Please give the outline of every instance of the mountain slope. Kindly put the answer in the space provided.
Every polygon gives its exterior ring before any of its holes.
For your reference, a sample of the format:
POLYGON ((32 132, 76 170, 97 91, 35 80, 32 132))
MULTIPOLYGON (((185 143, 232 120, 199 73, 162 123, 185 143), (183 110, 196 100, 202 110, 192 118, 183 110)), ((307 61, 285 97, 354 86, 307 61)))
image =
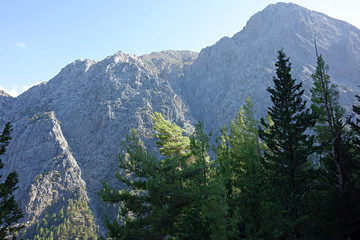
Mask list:
POLYGON ((12 103, 4 117, 13 123, 13 140, 7 150, 4 162, 11 169, 15 169, 19 174, 19 198, 26 212, 25 220, 33 224, 53 205, 58 198, 73 199, 75 195, 54 194, 61 191, 77 193, 75 197, 90 201, 90 207, 101 224, 104 205, 97 194, 101 187, 100 179, 112 182, 117 168, 118 155, 121 151, 121 142, 133 127, 144 138, 145 144, 147 137, 152 136, 151 115, 154 111, 162 112, 167 118, 184 125, 190 132, 192 127, 189 123, 190 116, 182 100, 172 89, 169 83, 159 75, 167 76, 176 70, 181 76, 183 64, 193 61, 197 54, 189 52, 181 52, 171 51, 171 56, 167 53, 155 53, 151 56, 144 56, 144 61, 138 57, 119 52, 99 62, 87 60, 82 61, 78 60, 68 65, 56 76, 48 82, 35 86, 20 96, 12 103), (74 169, 78 175, 69 175, 69 163, 74 169), (22 174, 21 169, 26 169, 26 175, 22 174), (58 170, 60 165, 66 169, 58 170))
MULTIPOLYGON (((223 38, 213 46, 203 49, 195 62, 181 79, 180 87, 175 88, 185 100, 191 112, 196 119, 204 121, 206 128, 215 131, 235 117, 240 107, 244 104, 247 97, 252 97, 254 102, 257 116, 261 118, 265 114, 270 103, 269 95, 265 89, 272 84, 272 78, 275 74, 275 63, 278 50, 283 49, 292 63, 292 73, 295 78, 303 82, 304 87, 308 90, 312 83, 311 75, 315 69, 316 60, 314 42, 315 37, 320 51, 329 65, 331 79, 340 86, 342 103, 351 106, 360 78, 359 71, 360 67, 360 30, 349 24, 329 17, 321 13, 311 11, 294 4, 277 3, 279 4, 270 5, 262 11, 250 18, 243 30, 236 34, 231 38, 223 38)), ((311 96, 307 90, 307 97, 311 96)))
POLYGON ((253 16, 242 30, 231 38, 225 37, 215 44, 202 50, 199 54, 188 51, 170 51, 156 52, 139 57, 119 52, 100 61, 84 60, 77 60, 63 68, 53 79, 33 87, 15 99, 0 91, 0 128, 9 120, 13 125, 12 140, 3 159, 7 173, 14 169, 19 173, 19 189, 16 196, 26 214, 24 221, 29 221, 28 226, 34 234, 36 223, 48 214, 59 212, 66 202, 76 200, 87 201, 98 224, 102 225, 106 207, 97 194, 101 186, 100 179, 115 185, 114 174, 117 169, 118 154, 122 152, 121 142, 133 127, 144 140, 146 146, 152 151, 156 147, 150 138, 153 134, 151 117, 152 112, 162 112, 166 118, 183 126, 191 133, 193 124, 200 120, 204 122, 206 130, 218 134, 220 128, 231 121, 250 95, 253 99, 257 117, 264 117, 271 100, 265 88, 272 85, 272 78, 275 74, 275 63, 278 50, 283 49, 292 62, 292 72, 294 77, 303 82, 308 99, 316 60, 314 46, 315 37, 320 51, 329 65, 331 79, 340 86, 342 102, 350 107, 358 91, 360 63, 360 30, 349 24, 293 4, 278 3, 270 6, 253 16))
POLYGON ((0 126, 4 126, 7 121, 8 121, 5 117, 10 111, 13 104, 15 100, 15 99, 5 92, 6 91, 0 90, 0 126))

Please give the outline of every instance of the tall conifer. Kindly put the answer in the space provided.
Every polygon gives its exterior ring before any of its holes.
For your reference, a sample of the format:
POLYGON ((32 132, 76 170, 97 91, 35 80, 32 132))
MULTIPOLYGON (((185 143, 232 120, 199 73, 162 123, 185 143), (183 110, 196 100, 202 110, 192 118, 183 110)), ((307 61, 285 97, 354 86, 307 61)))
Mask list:
POLYGON ((331 84, 328 73, 329 69, 322 56, 318 54, 316 48, 317 62, 316 72, 312 76, 314 80, 314 85, 311 90, 312 96, 312 102, 311 109, 317 113, 317 122, 315 128, 316 137, 320 158, 322 178, 318 196, 320 209, 320 217, 317 222, 319 225, 315 231, 324 238, 354 238, 359 231, 359 225, 360 221, 359 217, 359 188, 356 186, 359 178, 359 168, 358 157, 351 143, 356 141, 351 141, 351 133, 347 127, 348 119, 345 119, 345 110, 340 106, 339 99, 339 93, 335 84, 331 84), (317 229, 323 229, 319 232, 317 229))
POLYGON ((315 126, 316 138, 319 145, 319 149, 322 156, 321 162, 326 169, 327 175, 331 185, 336 185, 340 191, 343 189, 346 176, 344 170, 346 159, 346 153, 344 153, 345 143, 343 142, 345 133, 344 128, 346 123, 344 119, 344 110, 339 103, 339 94, 335 85, 331 84, 329 75, 327 73, 329 68, 326 64, 322 56, 317 54, 317 65, 316 72, 312 76, 314 80, 314 85, 311 90, 312 96, 311 101, 312 99, 311 109, 317 113, 317 122, 315 126))
POLYGON ((190 138, 191 159, 190 163, 185 170, 184 174, 186 174, 184 192, 183 196, 187 199, 187 205, 183 207, 177 226, 179 227, 179 239, 226 239, 224 219, 223 214, 225 210, 225 206, 222 204, 221 191, 221 186, 215 177, 215 166, 213 161, 210 161, 210 157, 208 153, 209 147, 209 139, 208 135, 204 133, 203 124, 200 122, 194 126, 196 127, 194 134, 190 138))
MULTIPOLYGON (((23 214, 17 203, 14 198, 13 192, 17 189, 18 177, 17 173, 13 170, 6 178, 4 182, 0 184, 0 239, 6 239, 4 238, 18 232, 22 227, 22 226, 15 224, 19 219, 23 217, 23 214)), ((11 139, 10 132, 11 134, 11 125, 9 121, 5 126, 4 130, 0 136, 0 156, 4 154, 9 143, 11 139)), ((0 158, 0 170, 5 167, 0 158)), ((2 174, 0 178, 3 178, 2 174)))
POLYGON ((230 123, 230 135, 225 127, 222 130, 222 134, 219 145, 216 150, 217 156, 217 177, 223 181, 225 193, 223 197, 228 206, 228 210, 226 216, 228 239, 238 238, 255 239, 259 238, 262 234, 263 214, 262 195, 265 179, 261 163, 261 156, 264 150, 263 144, 259 142, 258 131, 258 123, 253 116, 253 105, 251 99, 248 97, 246 105, 239 110, 239 115, 230 123))
POLYGON ((353 106, 353 110, 356 115, 355 123, 354 121, 353 123, 352 121, 351 126, 356 135, 355 140, 354 142, 356 147, 359 152, 359 156, 360 154, 360 95, 357 95, 356 97, 358 101, 358 104, 354 104, 353 106))
POLYGON ((160 159, 149 153, 144 147, 136 133, 132 130, 132 135, 127 137, 123 144, 126 153, 120 156, 119 165, 121 170, 116 176, 119 181, 126 186, 120 191, 111 187, 107 183, 103 182, 103 188, 99 193, 105 202, 110 203, 121 203, 119 215, 120 219, 111 221, 107 218, 105 225, 108 230, 108 237, 118 239, 164 239, 168 237, 177 237, 181 236, 178 226, 181 220, 184 208, 189 205, 190 198, 187 196, 186 185, 188 178, 192 176, 188 171, 188 162, 190 150, 190 141, 188 137, 181 135, 185 130, 176 125, 164 119, 160 113, 154 113, 153 118, 154 122, 153 127, 156 131, 155 135, 160 152, 165 158, 160 159))
POLYGON ((311 156, 314 151, 313 142, 313 138, 306 133, 315 125, 315 116, 306 107, 306 103, 302 98, 304 91, 302 88, 302 83, 298 83, 291 77, 291 64, 283 51, 278 51, 278 60, 275 65, 277 77, 273 77, 274 88, 268 88, 273 106, 269 108, 269 113, 274 125, 270 125, 261 118, 261 123, 266 131, 260 129, 260 135, 270 152, 265 155, 265 161, 272 187, 270 192, 268 201, 272 201, 274 207, 272 221, 274 228, 273 234, 275 238, 282 239, 298 239, 302 237, 304 231, 303 228, 307 218, 307 193, 312 181, 309 170, 311 166, 311 156))

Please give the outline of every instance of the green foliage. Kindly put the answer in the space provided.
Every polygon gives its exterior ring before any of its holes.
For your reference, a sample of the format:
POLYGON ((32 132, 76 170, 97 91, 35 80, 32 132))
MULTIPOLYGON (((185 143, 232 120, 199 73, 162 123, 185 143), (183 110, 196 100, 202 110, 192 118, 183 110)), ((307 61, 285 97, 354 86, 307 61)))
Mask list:
POLYGON ((261 157, 265 147, 259 140, 258 133, 258 123, 253 116, 253 104, 249 97, 246 105, 240 109, 238 117, 231 122, 229 135, 225 127, 222 130, 222 135, 221 140, 217 148, 217 178, 222 180, 225 191, 223 198, 226 202, 228 207, 228 212, 226 213, 227 231, 228 238, 236 238, 241 236, 245 238, 254 239, 258 239, 262 235, 263 217, 263 211, 264 207, 261 200, 266 183, 266 179, 262 168, 261 157))
POLYGON ((22 239, 36 239, 40 240, 61 239, 98 239, 97 235, 98 233, 98 227, 95 222, 95 220, 87 203, 87 201, 80 199, 70 199, 62 204, 61 209, 52 213, 53 214, 46 213, 41 221, 36 225, 35 229, 30 229, 22 234, 22 239))
POLYGON ((346 147, 346 143, 344 141, 346 137, 344 114, 344 110, 339 103, 339 93, 335 85, 331 84, 329 75, 327 73, 329 69, 321 55, 317 58, 317 65, 316 72, 312 76, 314 80, 314 85, 311 90, 312 96, 311 101, 312 99, 311 110, 317 114, 317 122, 315 126, 316 139, 319 146, 318 152, 321 157, 321 164, 326 169, 327 183, 328 181, 331 187, 337 185, 339 189, 343 189, 345 178, 344 168, 346 160, 346 155, 341 154, 342 149, 346 147))
MULTIPOLYGON (((224 126, 214 148, 217 159, 211 160, 209 152, 209 136, 205 134, 201 123, 197 124, 195 132, 190 138, 183 135, 185 130, 163 118, 159 112, 153 114, 156 143, 163 158, 158 158, 148 152, 134 131, 123 143, 125 154, 120 157, 119 166, 121 171, 115 175, 124 187, 119 191, 103 182, 103 188, 99 194, 108 204, 117 204, 119 211, 117 219, 113 220, 107 219, 105 223, 110 239, 360 239, 360 128, 359 124, 360 106, 353 106, 354 112, 358 114, 355 122, 351 123, 352 132, 345 128, 344 111, 339 105, 337 87, 330 84, 330 79, 326 72, 328 68, 320 55, 317 70, 313 76, 314 82, 311 113, 302 98, 304 91, 301 84, 291 77, 291 64, 283 51, 279 51, 278 60, 275 65, 277 77, 273 77, 274 87, 268 89, 273 104, 265 118, 261 120, 261 128, 253 115, 253 105, 250 98, 230 125, 229 130, 224 126), (342 175, 343 183, 339 180, 342 175)), ((63 215, 61 211, 56 216, 63 215)))
POLYGON ((211 162, 208 154, 209 146, 209 137, 204 132, 202 123, 197 123, 195 132, 190 138, 191 159, 192 158, 191 164, 187 167, 186 172, 187 176, 184 182, 184 187, 182 190, 187 200, 187 204, 182 208, 178 222, 176 225, 179 239, 225 239, 226 235, 226 229, 224 215, 226 211, 222 198, 221 198, 222 186, 219 181, 215 178, 215 167, 214 162, 211 162))
POLYGON ((353 144, 353 156, 355 168, 353 173, 351 175, 352 180, 353 178, 354 186, 359 189, 360 189, 360 171, 359 167, 360 163, 359 164, 360 158, 360 95, 355 96, 357 97, 358 103, 353 105, 353 109, 355 118, 353 122, 349 123, 351 124, 351 128, 354 134, 352 142, 353 144))
MULTIPOLYGON (((24 227, 15 223, 24 216, 17 203, 14 198, 13 192, 17 189, 18 177, 17 173, 14 171, 8 175, 3 183, 0 183, 0 239, 4 239, 9 238, 12 236, 16 236, 17 232, 21 230, 24 227)), ((11 125, 9 121, 5 126, 3 131, 0 137, 0 156, 4 154, 9 143, 11 139, 10 132, 11 134, 11 125)), ((4 164, 0 158, 0 169, 4 169, 4 164)), ((4 176, 0 175, 0 179, 4 176)))
POLYGON ((105 225, 108 230, 108 237, 115 239, 162 239, 166 238, 187 239, 221 239, 224 235, 221 219, 223 206, 219 197, 220 185, 213 179, 214 171, 209 160, 208 149, 208 137, 204 134, 202 124, 198 125, 194 136, 189 139, 181 134, 185 131, 176 125, 164 120, 161 114, 153 114, 154 123, 153 128, 158 132, 154 135, 159 139, 157 143, 161 153, 167 157, 159 159, 152 155, 145 149, 133 130, 132 135, 127 137, 123 144, 126 153, 120 157, 119 166, 121 170, 116 176, 119 181, 125 185, 124 190, 116 190, 103 182, 103 188, 99 194, 106 203, 120 203, 119 219, 111 221, 107 218, 105 225))
POLYGON ((356 115, 356 123, 352 123, 351 125, 359 136, 360 132, 360 125, 359 127, 360 121, 360 95, 357 95, 356 97, 358 101, 358 103, 353 105, 353 110, 356 115))
POLYGON ((360 194, 358 185, 359 181, 359 156, 356 156, 355 143, 356 141, 347 127, 348 121, 344 119, 344 111, 339 103, 339 94, 335 85, 331 84, 329 75, 327 73, 329 69, 321 55, 317 58, 317 67, 316 72, 313 76, 314 82, 314 86, 311 90, 312 94, 312 103, 311 107, 318 117, 315 130, 321 167, 320 169, 321 173, 319 180, 321 184, 317 191, 318 191, 314 204, 322 207, 315 210, 313 215, 316 217, 315 223, 314 235, 322 238, 353 239, 358 238, 360 231, 359 227, 360 221, 360 211, 358 202, 360 201, 360 194), (317 231, 317 229, 322 229, 322 231, 317 231))
POLYGON ((330 83, 330 77, 327 73, 329 70, 329 66, 325 64, 324 58, 320 55, 317 60, 317 65, 316 72, 312 76, 314 81, 314 85, 311 89, 312 96, 311 100, 312 102, 311 107, 312 111, 317 113, 317 123, 315 127, 318 133, 318 138, 320 139, 323 137, 321 129, 321 127, 325 127, 327 132, 329 132, 329 129, 327 129, 329 120, 331 124, 337 124, 336 120, 340 120, 344 115, 344 111, 339 104, 339 92, 336 85, 330 83), (329 111, 329 113, 326 112, 329 111))
POLYGON ((306 108, 306 102, 301 99, 304 92, 301 83, 296 84, 296 80, 291 77, 291 65, 283 51, 279 51, 278 60, 275 65, 277 76, 273 78, 274 84, 274 88, 268 88, 273 106, 269 108, 269 114, 273 122, 272 126, 263 119, 260 121, 264 129, 259 130, 260 135, 270 152, 265 154, 265 165, 267 170, 267 174, 271 184, 266 201, 272 202, 272 212, 271 220, 273 225, 273 229, 272 233, 275 238, 294 239, 298 239, 304 236, 304 227, 309 215, 307 211, 308 197, 307 199, 309 189, 313 182, 310 169, 311 163, 311 156, 314 152, 313 141, 313 137, 306 134, 307 130, 312 128, 315 124, 315 115, 310 113, 309 109, 306 108))
MULTIPOLYGON (((356 97, 358 101, 358 103, 353 105, 353 108, 355 119, 354 121, 349 124, 351 124, 351 128, 354 134, 353 143, 354 158, 359 160, 360 158, 360 95, 357 95, 356 97)), ((354 172, 353 178, 357 179, 356 180, 356 184, 355 184, 357 188, 360 188, 360 173, 354 172)), ((358 166, 357 169, 359 168, 358 166)))
POLYGON ((174 155, 179 156, 190 156, 189 148, 190 142, 189 138, 182 134, 186 131, 174 123, 172 124, 168 121, 164 119, 161 113, 156 112, 151 116, 154 122, 153 129, 157 131, 154 136, 159 139, 156 142, 157 146, 160 147, 160 153, 169 157, 174 155))
MULTIPOLYGON (((167 147, 164 153, 169 155, 167 158, 160 160, 146 151, 142 145, 141 141, 136 135, 135 131, 132 131, 132 135, 127 137, 123 144, 126 154, 120 157, 119 166, 121 170, 115 177, 127 187, 119 191, 112 188, 107 184, 103 182, 103 188, 100 194, 104 201, 110 203, 117 203, 121 202, 119 215, 120 219, 111 221, 107 218, 105 225, 108 230, 108 237, 115 239, 142 239, 146 238, 151 239, 161 239, 167 236, 173 236, 175 227, 174 225, 182 206, 186 204, 186 199, 180 190, 184 187, 184 172, 182 169, 186 168, 186 157, 175 154, 183 150, 176 150, 173 155, 169 153, 167 147)), ((161 146, 168 146, 165 140, 161 146)), ((177 141, 172 137, 170 141, 177 141)))

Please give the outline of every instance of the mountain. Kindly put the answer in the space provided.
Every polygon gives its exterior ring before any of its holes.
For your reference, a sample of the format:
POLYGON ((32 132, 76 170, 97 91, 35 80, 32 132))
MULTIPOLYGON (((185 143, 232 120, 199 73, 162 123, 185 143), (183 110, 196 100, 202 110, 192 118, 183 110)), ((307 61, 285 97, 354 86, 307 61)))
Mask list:
POLYGON ((194 123, 200 120, 204 122, 206 130, 218 134, 220 128, 231 121, 249 96, 254 100, 257 118, 264 116, 271 103, 266 88, 272 85, 272 78, 275 74, 275 63, 278 49, 283 49, 292 62, 292 75, 303 83, 308 97, 316 62, 314 40, 316 38, 319 51, 329 65, 331 79, 340 86, 342 103, 349 108, 352 104, 358 91, 360 63, 360 30, 348 23, 331 18, 321 13, 311 11, 294 4, 279 3, 271 5, 250 18, 243 30, 236 34, 231 38, 225 37, 212 46, 203 49, 199 54, 191 51, 170 51, 156 52, 139 57, 118 52, 101 61, 77 60, 63 68, 53 79, 33 87, 18 97, 13 98, 4 93, 0 92, 0 128, 9 120, 13 124, 12 140, 3 159, 6 169, 3 174, 16 170, 19 175, 19 188, 16 193, 16 197, 26 214, 24 219, 29 229, 28 236, 33 236, 36 226, 43 223, 43 218, 59 212, 61 208, 74 199, 88 202, 94 216, 101 228, 105 212, 107 208, 97 194, 101 186, 101 179, 115 185, 114 175, 117 170, 118 155, 122 152, 121 142, 133 127, 143 138, 146 146, 152 151, 156 147, 150 138, 153 134, 151 117, 152 112, 162 112, 166 118, 184 127, 191 133, 194 123))
POLYGON ((95 216, 102 221, 103 204, 97 193, 101 187, 100 180, 113 181, 122 140, 134 127, 141 136, 151 136, 151 113, 155 111, 161 112, 172 121, 185 124, 190 131, 192 127, 189 123, 190 116, 181 98, 174 92, 166 79, 174 74, 183 75, 182 70, 196 58, 197 53, 187 52, 167 51, 140 57, 119 52, 99 62, 87 60, 73 62, 61 70, 59 74, 49 81, 33 87, 12 101, 4 117, 4 121, 11 121, 14 129, 12 133, 13 139, 7 150, 4 162, 8 172, 14 169, 19 173, 19 188, 17 196, 26 213, 25 221, 29 221, 28 225, 34 225, 46 214, 51 215, 60 208, 52 206, 63 199, 78 199, 90 201, 90 206, 95 216), (48 208, 54 209, 50 214, 48 208), (22 174, 26 168, 26 174, 22 174))
POLYGON ((2 90, 0 90, 0 126, 4 126, 6 122, 5 122, 4 118, 7 113, 9 113, 12 105, 15 100, 14 98, 9 95, 9 94, 2 90))
MULTIPOLYGON (((230 122, 236 115, 240 107, 245 104, 245 100, 250 96, 254 102, 257 117, 262 117, 270 103, 270 99, 266 88, 272 85, 272 76, 276 76, 274 64, 277 59, 277 51, 283 49, 292 63, 292 73, 295 78, 303 83, 304 87, 309 90, 312 83, 311 74, 315 72, 316 60, 314 41, 316 38, 319 53, 323 54, 325 60, 330 67, 329 75, 333 81, 339 85, 341 92, 341 102, 347 106, 353 105, 354 93, 358 93, 358 87, 360 80, 360 30, 348 23, 331 18, 321 13, 311 11, 291 3, 280 3, 270 5, 250 18, 243 30, 236 34, 232 38, 224 37, 213 46, 203 49, 194 63, 180 80, 180 87, 175 88, 183 98, 195 118, 204 122, 207 128, 216 131, 226 123, 230 122)), ((309 91, 305 95, 310 98, 309 91)))

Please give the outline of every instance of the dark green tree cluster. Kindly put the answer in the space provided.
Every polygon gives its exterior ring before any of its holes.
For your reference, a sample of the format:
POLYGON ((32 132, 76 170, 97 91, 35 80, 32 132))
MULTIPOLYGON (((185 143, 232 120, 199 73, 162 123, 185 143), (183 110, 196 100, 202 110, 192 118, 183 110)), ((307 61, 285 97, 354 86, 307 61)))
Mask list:
POLYGON ((351 126, 355 134, 354 145, 354 146, 356 150, 356 156, 359 156, 360 152, 359 153, 360 149, 360 95, 358 95, 356 96, 359 103, 358 104, 353 106, 353 110, 357 117, 355 121, 353 122, 351 122, 351 126))
MULTIPOLYGON (((17 232, 21 230, 22 226, 18 224, 16 224, 18 220, 22 218, 23 214, 17 203, 14 198, 13 192, 17 189, 18 177, 17 173, 13 170, 0 185, 0 239, 6 239, 12 236, 15 238, 17 232)), ((0 136, 0 156, 4 154, 9 143, 11 139, 11 124, 8 122, 5 126, 4 130, 0 136)), ((4 168, 4 164, 0 158, 0 170, 4 168)), ((0 172, 0 180, 3 177, 0 172)))
POLYGON ((87 203, 87 201, 79 199, 74 200, 70 199, 70 200, 65 201, 63 205, 59 211, 48 211, 44 216, 40 222, 35 226, 35 229, 25 229, 21 235, 22 239, 46 240, 79 239, 98 239, 98 228, 95 222, 95 220, 87 203))
MULTIPOLYGON (((318 177, 320 185, 317 189, 316 199, 318 208, 313 208, 315 218, 313 228, 313 235, 321 239, 356 239, 360 237, 360 207, 359 203, 360 199, 359 185, 360 181, 360 177, 359 172, 360 168, 357 142, 358 134, 355 122, 350 121, 350 117, 346 118, 344 109, 339 105, 339 93, 335 84, 331 84, 328 72, 329 68, 325 63, 323 57, 316 52, 317 56, 317 71, 313 74, 314 86, 311 90, 312 94, 312 103, 311 108, 317 115, 317 122, 315 126, 315 131, 317 147, 317 155, 320 160, 319 177, 318 177)), ((354 114, 358 114, 357 110, 357 106, 353 106, 354 114)))
POLYGON ((162 157, 157 157, 148 152, 134 131, 123 143, 125 150, 119 161, 120 172, 116 176, 125 187, 120 191, 104 183, 100 194, 103 200, 111 204, 119 204, 119 214, 117 219, 111 221, 107 218, 105 225, 110 239, 360 239, 360 132, 359 105, 352 106, 356 116, 355 122, 345 118, 345 114, 338 101, 336 86, 331 84, 327 67, 321 55, 317 57, 317 69, 313 76, 312 103, 310 109, 303 99, 304 89, 291 75, 291 63, 283 51, 279 51, 273 87, 268 88, 272 103, 267 115, 259 122, 254 119, 251 99, 240 109, 239 114, 231 123, 229 129, 224 126, 213 150, 215 154, 210 154, 209 136, 205 134, 201 122, 197 125, 194 134, 189 137, 184 135, 184 129, 164 119, 160 113, 154 113, 153 118, 156 142, 162 157))
POLYGON ((255 240, 260 235, 259 228, 263 221, 264 212, 261 206, 263 197, 263 190, 265 186, 264 170, 261 164, 261 155, 265 149, 265 145, 261 143, 258 134, 258 129, 259 123, 253 118, 253 105, 251 99, 249 98, 246 105, 240 109, 239 114, 231 123, 230 128, 230 135, 225 126, 221 129, 222 134, 218 141, 218 145, 215 151, 217 156, 215 162, 217 166, 217 177, 222 184, 224 189, 222 197, 227 209, 224 220, 226 228, 226 239, 232 239, 250 237, 255 240))
POLYGON ((217 239, 217 235, 222 231, 217 219, 221 214, 221 203, 217 193, 220 189, 213 177, 214 173, 207 153, 208 147, 208 137, 202 132, 202 125, 197 126, 196 134, 190 138, 183 136, 184 129, 164 119, 160 113, 154 113, 153 118, 156 132, 157 144, 164 158, 157 158, 145 149, 134 131, 123 143, 126 153, 120 157, 119 166, 121 170, 116 176, 125 186, 124 190, 117 191, 104 182, 100 195, 107 203, 116 203, 121 202, 119 215, 118 219, 111 221, 108 218, 105 224, 108 230, 108 237, 115 239, 164 239, 168 238, 191 239, 217 239))

